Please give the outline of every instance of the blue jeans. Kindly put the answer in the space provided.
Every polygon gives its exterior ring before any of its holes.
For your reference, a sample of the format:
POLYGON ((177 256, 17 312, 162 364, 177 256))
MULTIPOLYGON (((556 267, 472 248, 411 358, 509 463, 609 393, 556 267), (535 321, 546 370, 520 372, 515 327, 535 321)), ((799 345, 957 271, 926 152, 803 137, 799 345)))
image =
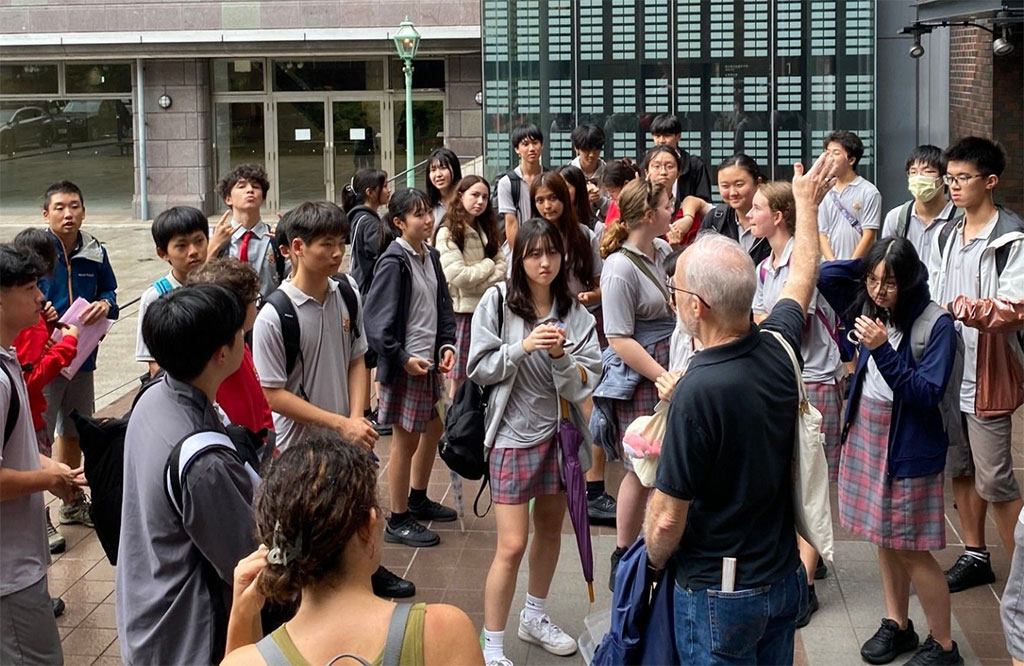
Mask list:
POLYGON ((806 607, 808 594, 804 569, 801 564, 795 571, 776 583, 756 588, 725 593, 716 586, 698 591, 674 587, 676 645, 681 662, 685 664, 761 664, 780 665, 793 663, 795 622, 806 607))

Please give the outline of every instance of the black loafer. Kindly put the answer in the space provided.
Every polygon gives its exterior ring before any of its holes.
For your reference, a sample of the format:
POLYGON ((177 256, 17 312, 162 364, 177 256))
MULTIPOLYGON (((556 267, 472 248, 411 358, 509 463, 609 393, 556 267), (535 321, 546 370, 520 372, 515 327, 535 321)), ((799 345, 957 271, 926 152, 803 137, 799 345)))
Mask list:
POLYGON ((379 566, 377 570, 371 578, 374 595, 384 598, 406 598, 414 596, 416 591, 415 585, 411 582, 398 576, 383 566, 379 566))
POLYGON ((66 607, 65 603, 61 598, 57 597, 52 597, 51 600, 53 613, 55 618, 61 616, 65 611, 66 607))

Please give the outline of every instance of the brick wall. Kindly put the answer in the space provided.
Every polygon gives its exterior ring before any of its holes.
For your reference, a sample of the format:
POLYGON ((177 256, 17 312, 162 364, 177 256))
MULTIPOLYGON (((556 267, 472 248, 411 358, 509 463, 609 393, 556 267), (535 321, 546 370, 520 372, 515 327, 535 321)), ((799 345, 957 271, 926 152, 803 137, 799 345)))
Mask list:
POLYGON ((1011 41, 1016 47, 1010 55, 993 57, 992 124, 993 137, 1003 146, 1007 154, 1007 167, 1000 180, 996 197, 996 201, 1024 215, 1024 94, 1021 89, 1024 84, 1024 33, 1019 27, 1011 36, 1011 41))
POLYGON ((1007 166, 996 192, 996 201, 1020 213, 1024 210, 1024 122, 1024 96, 1021 92, 1024 81, 1024 39, 1019 29, 1014 32, 1011 40, 1016 46, 1010 55, 995 56, 992 51, 992 36, 985 31, 970 27, 952 27, 950 33, 949 132, 951 142, 966 136, 980 136, 998 141, 1007 152, 1007 166))

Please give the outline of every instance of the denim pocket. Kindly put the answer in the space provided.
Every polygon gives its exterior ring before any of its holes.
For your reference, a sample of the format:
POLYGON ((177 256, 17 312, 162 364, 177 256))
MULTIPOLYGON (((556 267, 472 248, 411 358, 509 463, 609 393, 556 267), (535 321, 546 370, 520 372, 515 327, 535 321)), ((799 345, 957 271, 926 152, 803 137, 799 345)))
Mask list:
POLYGON ((736 658, 747 657, 754 651, 768 624, 770 611, 769 599, 770 585, 757 588, 733 592, 723 592, 719 590, 707 589, 711 630, 711 651, 716 654, 736 658))

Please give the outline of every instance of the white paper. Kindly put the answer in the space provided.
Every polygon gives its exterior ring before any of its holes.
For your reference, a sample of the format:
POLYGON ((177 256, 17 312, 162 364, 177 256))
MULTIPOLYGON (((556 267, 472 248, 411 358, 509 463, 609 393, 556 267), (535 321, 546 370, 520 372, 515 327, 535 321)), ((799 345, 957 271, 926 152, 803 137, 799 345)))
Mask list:
MULTIPOLYGON (((72 304, 61 318, 60 322, 74 325, 80 328, 76 357, 69 366, 61 370, 61 374, 68 379, 72 379, 83 364, 97 347, 100 341, 112 325, 113 321, 104 317, 88 325, 82 325, 80 317, 81 313, 91 304, 83 298, 79 297, 72 304)), ((53 337, 56 341, 63 337, 59 329, 55 329, 53 337)))
POLYGON ((349 140, 354 141, 364 141, 366 138, 366 128, 350 128, 349 133, 349 140))
POLYGON ((234 71, 237 73, 251 73, 251 61, 246 59, 242 60, 235 60, 233 64, 234 66, 234 71))
POLYGON ((311 140, 311 130, 308 128, 296 128, 295 131, 295 141, 307 141, 311 140))

